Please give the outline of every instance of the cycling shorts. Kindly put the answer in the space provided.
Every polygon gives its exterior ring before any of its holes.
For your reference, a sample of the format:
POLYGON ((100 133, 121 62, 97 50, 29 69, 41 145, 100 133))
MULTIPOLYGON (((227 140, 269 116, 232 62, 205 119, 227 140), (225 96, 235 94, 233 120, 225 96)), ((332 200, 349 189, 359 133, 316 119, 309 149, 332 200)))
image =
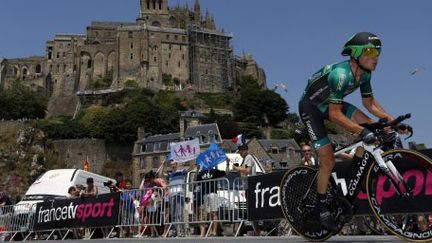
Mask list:
MULTIPOLYGON (((301 100, 299 103, 299 109, 300 117, 305 126, 307 130, 313 146, 316 150, 321 148, 331 143, 331 142, 328 136, 326 128, 324 124, 324 120, 328 120, 328 110, 324 113, 320 111, 318 107, 314 104, 310 102, 301 100)), ((343 114, 349 118, 352 119, 354 113, 357 109, 356 107, 346 102, 342 102, 342 110, 343 114)))

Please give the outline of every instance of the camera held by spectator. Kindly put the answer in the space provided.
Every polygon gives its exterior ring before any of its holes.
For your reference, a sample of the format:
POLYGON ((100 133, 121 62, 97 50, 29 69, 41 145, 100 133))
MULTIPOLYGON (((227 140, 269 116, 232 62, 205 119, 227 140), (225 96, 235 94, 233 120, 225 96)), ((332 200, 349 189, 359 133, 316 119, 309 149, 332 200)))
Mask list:
POLYGON ((117 192, 121 190, 115 185, 113 181, 110 180, 106 182, 103 182, 103 184, 105 187, 109 187, 111 192, 117 192))

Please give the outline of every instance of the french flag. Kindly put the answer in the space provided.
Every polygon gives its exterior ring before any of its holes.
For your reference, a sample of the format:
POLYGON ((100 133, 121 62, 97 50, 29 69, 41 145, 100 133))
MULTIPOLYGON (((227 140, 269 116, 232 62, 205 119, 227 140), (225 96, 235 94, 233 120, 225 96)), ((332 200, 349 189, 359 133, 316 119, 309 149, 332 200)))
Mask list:
POLYGON ((245 144, 246 136, 244 134, 240 134, 238 135, 232 139, 232 142, 238 144, 236 145, 241 145, 245 144))

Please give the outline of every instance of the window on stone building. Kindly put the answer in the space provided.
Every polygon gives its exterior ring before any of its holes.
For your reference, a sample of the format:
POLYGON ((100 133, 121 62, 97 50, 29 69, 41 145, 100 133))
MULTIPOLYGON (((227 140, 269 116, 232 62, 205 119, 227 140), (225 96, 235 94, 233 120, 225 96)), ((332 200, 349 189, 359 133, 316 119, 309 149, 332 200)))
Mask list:
POLYGON ((134 45, 133 46, 133 41, 130 45, 130 48, 133 49, 134 45))
POLYGON ((140 168, 141 170, 145 169, 145 159, 144 158, 140 158, 140 168))
POLYGON ((91 68, 92 66, 92 62, 93 61, 89 60, 87 62, 87 68, 91 68))
POLYGON ((158 156, 154 156, 152 159, 152 164, 153 168, 158 168, 160 165, 160 160, 158 156))
POLYGON ((147 9, 150 9, 150 0, 148 0, 146 1, 147 5, 147 9))
POLYGON ((168 33, 166 36, 167 41, 168 40, 169 40, 170 35, 168 33))
POLYGON ((56 54, 56 58, 59 58, 60 57, 60 53, 58 51, 56 54))
POLYGON ((133 32, 132 31, 128 31, 128 38, 133 38, 133 32))
POLYGON ((181 62, 178 62, 178 67, 182 66, 181 65, 181 62))
POLYGON ((185 60, 185 54, 182 54, 182 60, 185 60))
POLYGON ((184 36, 182 36, 182 40, 183 42, 186 41, 186 37, 184 36))
POLYGON ((168 58, 171 58, 171 53, 168 53, 168 58))
POLYGON ((146 146, 145 151, 146 152, 152 152, 154 148, 154 147, 153 143, 149 143, 144 146, 146 146))
POLYGON ((157 58, 158 57, 154 56, 154 62, 157 62, 157 58))
POLYGON ((172 45, 170 43, 169 45, 169 50, 173 49, 172 48, 172 45))
POLYGON ((23 68, 22 73, 22 78, 24 81, 27 75, 28 75, 28 71, 27 68, 23 68))
POLYGON ((98 37, 99 34, 97 30, 95 33, 96 38, 97 37, 98 37))
POLYGON ((63 66, 63 71, 66 72, 67 65, 65 63, 63 66))
POLYGON ((62 54, 63 58, 66 56, 66 52, 63 52, 62 54))
POLYGON ((39 64, 37 64, 35 68, 35 73, 40 74, 41 72, 41 65, 39 64))
POLYGON ((159 10, 163 9, 162 8, 162 3, 163 2, 159 1, 159 10))
POLYGON ((174 35, 174 39, 177 40, 178 40, 178 35, 174 35))
POLYGON ((133 53, 130 53, 130 60, 133 60, 134 56, 133 53))
POLYGON ((56 72, 59 72, 60 70, 60 65, 57 65, 56 68, 56 72))
POLYGON ((48 51, 48 60, 51 60, 52 58, 52 51, 48 51))
POLYGON ((168 61, 166 61, 166 66, 168 66, 168 61))
POLYGON ((156 9, 156 1, 153 1, 153 9, 156 9))

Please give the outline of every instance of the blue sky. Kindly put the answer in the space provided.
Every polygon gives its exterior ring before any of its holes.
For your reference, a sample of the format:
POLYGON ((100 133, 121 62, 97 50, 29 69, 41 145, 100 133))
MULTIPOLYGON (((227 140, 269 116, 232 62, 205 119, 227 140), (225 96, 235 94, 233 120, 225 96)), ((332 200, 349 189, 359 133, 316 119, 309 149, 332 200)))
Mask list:
MULTIPOLYGON (((404 1, 400 0, 386 1, 357 1, 335 0, 323 1, 301 0, 201 0, 202 11, 208 8, 214 16, 218 26, 234 34, 234 47, 237 54, 242 52, 251 53, 260 65, 265 69, 269 88, 273 87, 276 82, 284 82, 288 87, 288 93, 279 92, 286 99, 292 112, 298 112, 297 104, 309 76, 324 65, 345 60, 340 54, 341 48, 347 39, 356 32, 367 31, 375 33, 381 37, 383 44, 383 50, 377 70, 372 74, 372 85, 375 96, 386 110, 395 116, 410 112, 413 116, 409 122, 415 129, 414 141, 432 146, 432 116, 430 107, 432 99, 432 65, 431 61, 432 49, 432 16, 430 12, 432 1, 404 1), (422 69, 414 75, 409 74, 417 68, 422 69)), ((134 21, 139 13, 139 0, 1 0, 0 17, 0 57, 10 58, 44 54, 45 42, 57 33, 83 33, 92 20, 121 21, 134 21)), ((362 108, 358 90, 345 99, 362 108)), ((195 0, 170 0, 170 5, 189 3, 191 8, 195 0)))

